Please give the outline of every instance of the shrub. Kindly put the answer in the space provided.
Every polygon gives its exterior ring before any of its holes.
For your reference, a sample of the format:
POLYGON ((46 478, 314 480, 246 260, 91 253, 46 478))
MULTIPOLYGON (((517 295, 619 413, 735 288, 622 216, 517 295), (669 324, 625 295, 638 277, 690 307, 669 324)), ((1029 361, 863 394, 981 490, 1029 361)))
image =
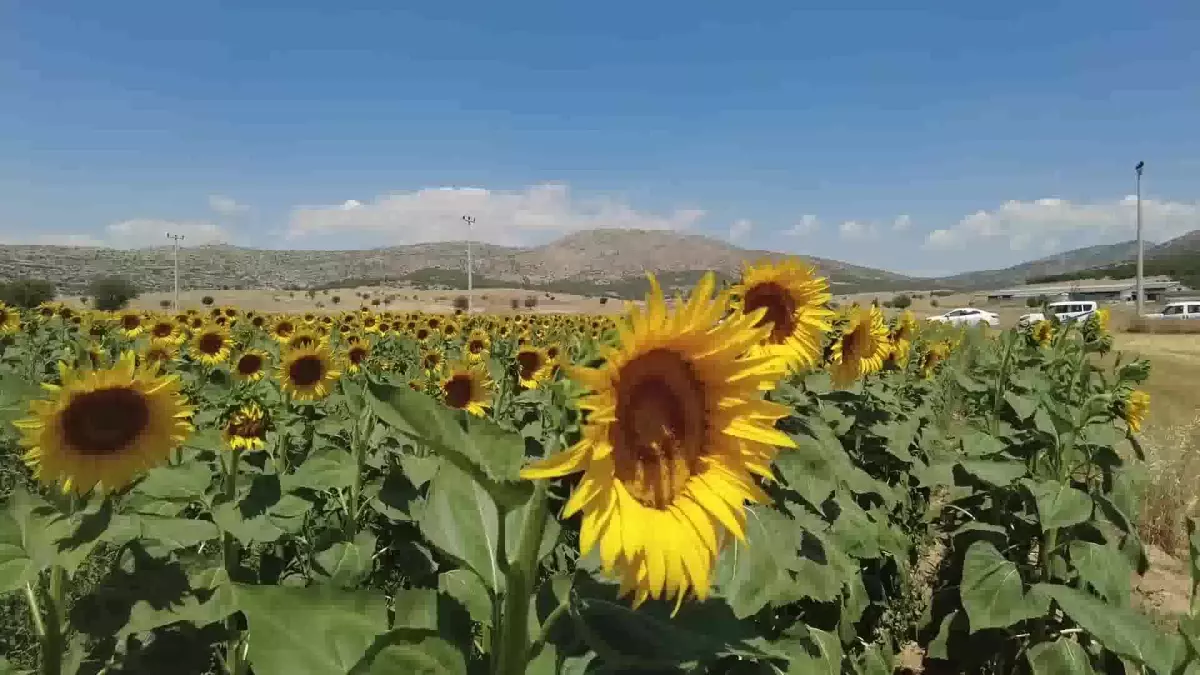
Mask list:
POLYGON ((202 297, 201 301, 203 305, 208 306, 212 305, 214 303, 214 299, 211 295, 206 295, 202 297))
POLYGON ((30 308, 52 300, 56 297, 56 289, 52 282, 45 280, 26 279, 0 284, 0 300, 8 304, 24 308, 30 308))
POLYGON ((931 307, 939 307, 939 301, 935 298, 934 298, 930 300, 930 303, 931 307))
POLYGON ((937 290, 929 292, 932 297, 944 297, 949 296, 954 294, 954 291, 948 290, 937 290))
POLYGON ((898 309, 905 309, 911 306, 912 302, 911 297, 906 294, 896 294, 891 300, 891 306, 898 309))
POLYGON ((601 305, 605 305, 607 303, 608 299, 607 297, 600 297, 599 301, 601 305))
POLYGON ((337 295, 335 295, 331 297, 331 301, 333 304, 337 304, 341 302, 341 297, 337 295))
POLYGON ((523 304, 525 308, 530 309, 536 308, 538 304, 538 298, 533 295, 529 295, 525 297, 523 304))
POLYGON ((159 306, 163 309, 167 309, 171 307, 172 301, 168 299, 164 299, 159 301, 159 306))
POLYGON ((520 301, 516 298, 511 298, 510 301, 510 306, 512 310, 519 310, 520 306, 520 301))
POLYGON ((93 307, 98 310, 110 311, 120 309, 126 306, 130 300, 136 298, 140 292, 129 280, 119 277, 101 277, 92 281, 89 287, 89 292, 93 299, 93 307))
POLYGON ((453 305, 454 309, 464 311, 468 310, 469 304, 469 298, 465 295, 459 295, 454 298, 453 305))
POLYGON ((371 299, 371 305, 374 306, 378 306, 381 304, 381 300, 378 298, 375 298, 371 299))
POLYGON ((80 299, 80 303, 86 306, 89 302, 89 297, 87 296, 81 296, 80 299))

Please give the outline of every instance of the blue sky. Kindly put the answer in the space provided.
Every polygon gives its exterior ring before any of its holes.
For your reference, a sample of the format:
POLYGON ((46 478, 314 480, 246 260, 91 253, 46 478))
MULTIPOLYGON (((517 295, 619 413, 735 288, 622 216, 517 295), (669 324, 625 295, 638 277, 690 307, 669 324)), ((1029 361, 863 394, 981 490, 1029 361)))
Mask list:
POLYGON ((536 243, 573 230, 597 226, 672 227, 719 237, 743 246, 818 255, 905 272, 931 274, 1003 266, 1081 245, 1132 237, 1133 163, 1144 158, 1147 237, 1159 240, 1200 226, 1200 3, 1018 0, 1001 3, 935 2, 891 10, 855 8, 849 3, 607 2, 181 2, 11 0, 0 5, 0 241, 142 246, 163 243, 165 230, 184 232, 188 244, 216 240, 263 247, 349 248, 463 237, 458 215, 471 210, 478 238, 513 244, 536 243))

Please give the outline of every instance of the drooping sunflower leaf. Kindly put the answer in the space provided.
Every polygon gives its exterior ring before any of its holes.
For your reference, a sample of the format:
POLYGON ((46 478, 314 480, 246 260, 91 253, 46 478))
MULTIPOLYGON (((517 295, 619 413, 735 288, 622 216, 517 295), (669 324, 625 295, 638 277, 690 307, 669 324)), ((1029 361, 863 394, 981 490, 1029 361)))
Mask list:
POLYGON ((1069 638, 1064 637, 1051 642, 1040 643, 1030 648, 1026 654, 1031 669, 1032 675, 1092 675, 1094 671, 1091 666, 1087 653, 1079 643, 1069 638))
POLYGON ((431 482, 426 506, 418 522, 427 540, 440 550, 473 570, 490 590, 497 592, 502 589, 504 577, 499 567, 498 556, 500 550, 499 531, 500 514, 490 494, 468 474, 460 470, 454 464, 446 463, 431 482))
POLYGON ((1093 502, 1087 493, 1055 480, 1042 480, 1024 479, 1021 484, 1030 492, 1035 501, 1041 526, 1044 531, 1066 527, 1084 522, 1091 517, 1093 502))
POLYGON ((1055 584, 1039 584, 1030 589, 1055 600, 1066 615, 1105 647, 1119 655, 1147 665, 1156 672, 1172 672, 1175 653, 1166 635, 1158 631, 1148 619, 1131 608, 1114 606, 1096 597, 1067 586, 1055 584))
POLYGON ((1045 604, 1025 592, 1016 564, 1004 558, 991 542, 976 541, 968 549, 964 560, 960 590, 961 600, 969 620, 971 633, 990 628, 1003 628, 1044 614, 1045 604))

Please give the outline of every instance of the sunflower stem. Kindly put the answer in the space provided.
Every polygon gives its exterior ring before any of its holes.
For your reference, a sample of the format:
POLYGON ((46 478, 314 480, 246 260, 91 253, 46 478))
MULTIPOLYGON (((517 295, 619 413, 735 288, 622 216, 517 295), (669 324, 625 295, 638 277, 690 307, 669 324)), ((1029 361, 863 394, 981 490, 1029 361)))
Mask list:
POLYGON ((64 571, 61 566, 55 565, 49 569, 49 589, 45 605, 45 618, 42 623, 41 644, 41 671, 43 675, 61 675, 62 657, 63 650, 62 619, 64 592, 64 571))
POLYGON ((352 448, 356 468, 350 490, 350 495, 344 527, 344 534, 347 541, 352 541, 356 535, 357 519, 359 512, 363 477, 366 454, 367 437, 369 436, 371 423, 373 419, 369 408, 364 408, 352 432, 352 448))
POLYGON ((493 672, 497 675, 524 675, 529 655, 529 612, 538 571, 539 551, 547 520, 547 489, 544 481, 537 481, 523 520, 521 534, 514 563, 507 569, 503 611, 501 617, 499 639, 495 644, 496 650, 493 672))
MULTIPOLYGON (((225 621, 228 637, 226 649, 225 664, 230 675, 238 675, 244 671, 243 660, 243 651, 240 647, 241 639, 236 614, 231 614, 225 621)), ((237 478, 241 453, 241 448, 234 448, 229 452, 222 493, 229 504, 235 501, 237 492, 237 478)), ((240 551, 236 540, 230 532, 224 532, 222 536, 222 554, 227 577, 231 582, 235 577, 239 563, 240 551)))

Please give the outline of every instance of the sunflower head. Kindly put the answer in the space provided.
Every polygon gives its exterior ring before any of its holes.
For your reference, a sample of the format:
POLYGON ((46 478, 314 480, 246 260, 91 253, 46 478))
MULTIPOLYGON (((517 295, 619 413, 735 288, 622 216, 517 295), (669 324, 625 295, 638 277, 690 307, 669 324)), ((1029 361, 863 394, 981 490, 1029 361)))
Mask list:
POLYGON ((516 354, 516 374, 521 387, 528 389, 537 388, 551 376, 551 364, 544 351, 538 348, 526 345, 521 347, 516 354))
POLYGON ((287 342, 288 348, 298 348, 315 347, 323 342, 318 332, 308 328, 297 330, 287 342))
POLYGON ((591 393, 579 405, 589 412, 579 444, 526 468, 521 475, 532 480, 585 472, 564 510, 566 516, 583 511, 580 545, 584 553, 599 545, 602 568, 620 579, 623 592, 633 595, 635 605, 650 597, 667 597, 681 603, 687 594, 705 598, 726 531, 745 541, 746 501, 768 501, 753 476, 769 477, 777 447, 795 447, 789 437, 774 428, 774 421, 787 415, 790 409, 761 398, 787 370, 777 359, 747 356, 747 349, 763 340, 772 327, 755 325, 760 317, 736 313, 723 320, 729 307, 726 293, 714 295, 716 278, 710 273, 701 281, 686 303, 668 310, 655 278, 644 310, 633 305, 618 344, 601 367, 571 369, 569 374, 591 393))
POLYGON ((365 341, 360 341, 350 344, 346 352, 347 370, 352 373, 356 373, 366 367, 366 363, 371 353, 371 348, 369 343, 365 341))
POLYGON ((124 311, 119 316, 119 321, 123 334, 129 337, 135 337, 143 332, 145 328, 142 313, 135 311, 124 311))
POLYGON ((140 355, 140 361, 145 364, 160 367, 169 363, 175 358, 178 351, 178 345, 174 340, 168 339, 152 339, 145 346, 140 355))
POLYGON ((1136 433, 1140 432, 1149 410, 1150 400, 1150 394, 1142 390, 1134 389, 1121 401, 1121 414, 1131 431, 1136 433))
POLYGON ((177 323, 171 319, 164 317, 153 320, 150 326, 148 332, 151 338, 155 340, 175 340, 179 333, 179 327, 177 323))
POLYGON ((234 362, 231 370, 234 377, 242 381, 257 381, 263 378, 269 362, 267 353, 257 349, 247 349, 239 355, 234 362))
POLYGON ((880 371, 892 347, 889 338, 889 332, 879 306, 871 305, 867 307, 852 307, 845 314, 843 323, 830 349, 830 373, 835 386, 848 387, 863 376, 880 371))
POLYGON ((310 401, 323 398, 331 392, 334 384, 340 376, 340 371, 334 369, 332 355, 324 345, 293 348, 286 351, 279 366, 279 377, 281 388, 295 400, 310 401))
POLYGON ((431 373, 435 373, 439 371, 443 364, 443 356, 441 352, 437 350, 426 350, 421 357, 421 368, 425 371, 431 373))
POLYGON ((250 401, 233 412, 229 417, 225 425, 223 435, 227 443, 231 449, 249 451, 261 450, 265 448, 265 440, 269 425, 269 418, 260 405, 254 401, 250 401))
POLYGON ((271 332, 273 337, 278 341, 282 343, 287 343, 296 331, 296 325, 294 321, 288 317, 284 316, 279 318, 272 327, 271 332))
POLYGON ((192 350, 198 360, 203 364, 211 366, 221 363, 229 358, 232 347, 232 342, 228 330, 224 327, 215 323, 209 323, 194 333, 191 344, 192 350))
POLYGON ((443 402, 449 407, 463 410, 480 417, 487 415, 487 409, 491 407, 491 397, 492 383, 486 371, 478 364, 460 364, 450 369, 449 373, 442 381, 440 387, 443 402))
POLYGON ((254 328, 259 329, 263 328, 267 322, 267 316, 257 314, 250 317, 250 323, 254 328))
POLYGON ((1050 320, 1042 320, 1033 325, 1030 335, 1032 340, 1037 346, 1045 347, 1049 345, 1053 340, 1055 334, 1054 325, 1050 320))
POLYGON ((464 347, 464 351, 469 359, 475 361, 479 361, 486 357, 491 347, 491 339, 486 330, 476 328, 471 331, 464 347))
POLYGON ((137 366, 134 352, 125 352, 111 369, 78 371, 60 363, 61 385, 46 385, 51 398, 30 403, 31 416, 15 423, 22 434, 21 444, 27 449, 25 459, 40 480, 48 484, 58 483, 64 490, 84 494, 94 489, 118 490, 129 484, 140 473, 166 460, 171 450, 182 442, 193 429, 188 420, 193 411, 180 391, 176 376, 159 376, 153 368, 137 366))
POLYGON ((943 340, 928 345, 925 352, 921 357, 919 368, 921 376, 925 379, 930 379, 936 371, 938 365, 946 360, 952 350, 952 345, 947 341, 943 340))
POLYGON ((754 356, 773 356, 781 359, 793 370, 799 370, 816 365, 822 353, 822 344, 825 334, 830 331, 833 312, 826 307, 831 297, 826 279, 815 275, 814 270, 795 259, 789 258, 776 262, 766 260, 747 266, 743 271, 741 281, 732 290, 743 313, 757 317, 757 325, 769 327, 770 331, 760 344, 754 346, 751 351, 754 356))
POLYGON ((21 316, 19 311, 0 302, 0 335, 8 335, 16 332, 20 329, 21 321, 21 316))
POLYGON ((442 333, 445 338, 451 339, 458 335, 460 331, 459 326, 453 321, 446 321, 442 328, 442 333))

